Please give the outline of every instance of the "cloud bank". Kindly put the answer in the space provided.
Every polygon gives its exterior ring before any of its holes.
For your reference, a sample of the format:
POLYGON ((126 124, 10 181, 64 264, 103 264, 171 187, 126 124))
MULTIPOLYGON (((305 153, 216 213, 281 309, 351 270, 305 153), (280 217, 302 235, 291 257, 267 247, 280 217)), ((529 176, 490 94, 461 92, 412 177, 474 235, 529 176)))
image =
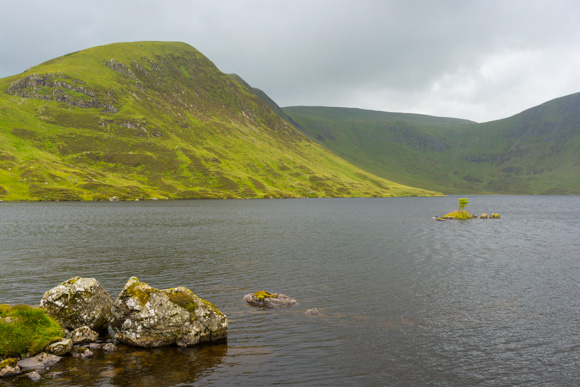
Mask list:
POLYGON ((531 0, 492 1, 462 0, 331 0, 254 0, 154 1, 0 0, 0 4, 6 15, 0 28, 0 77, 17 74, 36 64, 73 51, 108 43, 146 40, 183 41, 197 48, 226 73, 235 72, 255 87, 261 88, 281 106, 300 105, 345 106, 376 110, 410 112, 487 121, 507 117, 551 99, 580 91, 580 2, 564 0, 541 1, 531 0))

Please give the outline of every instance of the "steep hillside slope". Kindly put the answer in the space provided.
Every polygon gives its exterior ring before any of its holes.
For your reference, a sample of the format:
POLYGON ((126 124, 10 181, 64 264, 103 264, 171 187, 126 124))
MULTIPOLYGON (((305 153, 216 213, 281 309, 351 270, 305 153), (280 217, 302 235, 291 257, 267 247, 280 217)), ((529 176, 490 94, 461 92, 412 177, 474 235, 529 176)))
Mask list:
POLYGON ((382 112, 345 108, 313 107, 289 107, 283 109, 300 127, 304 133, 338 155, 358 166, 380 176, 407 184, 438 190, 448 193, 462 192, 471 185, 453 174, 455 149, 455 140, 448 129, 455 126, 462 126, 474 124, 469 121, 412 114, 382 112), (457 184, 458 192, 448 188, 457 184))
POLYGON ((362 168, 385 178, 411 185, 441 191, 445 193, 556 194, 580 194, 580 93, 551 101, 506 119, 480 124, 462 120, 396 113, 391 113, 338 108, 300 107, 283 108, 285 112, 295 121, 305 133, 325 147, 362 168))
POLYGON ((429 195, 433 193, 389 182, 354 167, 313 142, 280 117, 247 86, 222 73, 198 51, 184 43, 139 42, 115 44, 88 49, 57 58, 32 68, 21 74, 0 80, 0 200, 105 200, 114 196, 124 199, 147 198, 244 198, 267 197, 429 195))

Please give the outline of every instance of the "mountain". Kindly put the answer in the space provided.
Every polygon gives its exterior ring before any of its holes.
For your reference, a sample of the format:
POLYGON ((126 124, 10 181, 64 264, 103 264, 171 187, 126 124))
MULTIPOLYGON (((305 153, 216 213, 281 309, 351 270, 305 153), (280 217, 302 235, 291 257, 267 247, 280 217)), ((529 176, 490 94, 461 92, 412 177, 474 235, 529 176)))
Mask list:
POLYGON ((436 190, 449 194, 580 194, 580 93, 553 100, 506 119, 480 124, 469 121, 413 114, 378 112, 358 109, 315 107, 288 107, 283 109, 297 124, 303 132, 323 146, 356 165, 379 176, 405 184, 436 190))
POLYGON ((115 196, 121 199, 154 198, 231 198, 432 195, 436 193, 397 184, 375 176, 346 162, 308 138, 285 119, 286 115, 272 102, 264 103, 265 95, 260 95, 240 78, 221 73, 213 63, 192 47, 183 43, 138 42, 113 44, 75 52, 31 68, 23 73, 0 80, 0 200, 106 200, 115 196))

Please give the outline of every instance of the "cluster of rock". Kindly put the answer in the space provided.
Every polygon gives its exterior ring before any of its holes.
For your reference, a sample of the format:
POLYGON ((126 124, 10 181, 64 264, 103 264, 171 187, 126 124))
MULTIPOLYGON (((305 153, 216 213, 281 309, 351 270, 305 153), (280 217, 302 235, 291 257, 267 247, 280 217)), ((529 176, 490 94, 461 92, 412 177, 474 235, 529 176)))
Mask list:
MULTIPOLYGON (((43 369, 59 361, 62 356, 69 354, 75 357, 93 357, 92 349, 101 349, 106 352, 116 351, 114 343, 119 342, 146 348, 174 345, 187 347, 226 339, 228 331, 227 317, 212 304, 198 297, 188 289, 183 287, 161 290, 152 287, 134 277, 130 278, 115 301, 96 279, 75 277, 62 283, 45 293, 40 303, 40 307, 46 310, 51 317, 59 323, 64 333, 64 338, 48 345, 40 355, 23 360, 7 359, 0 363, 0 377, 18 375, 22 370, 43 369), (101 338, 107 334, 111 337, 106 340, 101 338)), ((26 375, 34 380, 37 376, 32 372, 26 375)))
MULTIPOLYGON (((486 213, 482 213, 482 215, 478 218, 481 219, 499 219, 501 214, 497 213, 492 213, 489 215, 486 213)), ((451 214, 449 214, 442 217, 440 216, 435 216, 434 219, 438 221, 451 220, 459 219, 451 214)), ((467 219, 477 219, 478 217, 477 215, 470 215, 467 219)))

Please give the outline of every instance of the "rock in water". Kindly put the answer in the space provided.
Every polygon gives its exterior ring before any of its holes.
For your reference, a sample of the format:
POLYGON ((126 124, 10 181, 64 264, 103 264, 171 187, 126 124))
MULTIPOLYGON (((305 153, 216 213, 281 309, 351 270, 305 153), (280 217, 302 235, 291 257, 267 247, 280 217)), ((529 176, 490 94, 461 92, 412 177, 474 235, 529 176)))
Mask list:
POLYGON ((111 326, 115 334, 116 339, 122 342, 141 347, 157 347, 175 344, 181 346, 193 346, 197 344, 217 341, 226 338, 228 329, 227 317, 212 304, 198 297, 188 289, 183 287, 161 290, 152 287, 132 276, 127 283, 115 301, 112 309, 113 319, 111 326))
POLYGON ((245 295, 242 300, 245 301, 251 305, 255 306, 273 308, 289 307, 294 306, 297 302, 296 300, 283 294, 279 293, 270 293, 263 291, 258 291, 258 292, 245 295))
POLYGON ((10 377, 15 376, 21 373, 20 367, 18 365, 18 361, 14 358, 9 358, 5 360, 0 362, 0 378, 6 377, 10 377))
POLYGON ((105 353, 108 353, 117 351, 117 347, 112 343, 106 343, 102 348, 105 353))
POLYGON ((63 356, 71 351, 73 346, 73 341, 69 338, 64 338, 62 339, 57 341, 50 344, 46 347, 46 351, 51 354, 53 354, 59 356, 63 356))
POLYGON ((93 343, 97 341, 98 337, 98 333, 92 330, 87 326, 84 326, 77 328, 70 333, 70 337, 74 344, 87 343, 93 343))
POLYGON ((113 302, 112 298, 108 292, 104 290, 98 281, 93 278, 87 278, 75 277, 62 283, 45 293, 40 303, 40 307, 44 308, 48 313, 52 317, 64 328, 71 330, 84 326, 87 326, 94 331, 99 332, 106 330, 111 319, 111 310, 113 302))
POLYGON ((18 365, 21 369, 25 370, 32 369, 43 369, 51 366, 59 362, 63 358, 57 355, 49 354, 44 352, 30 358, 26 358, 22 360, 18 361, 18 365))
POLYGON ((36 382, 40 381, 41 377, 39 373, 35 371, 31 372, 26 374, 26 375, 31 381, 36 382))

